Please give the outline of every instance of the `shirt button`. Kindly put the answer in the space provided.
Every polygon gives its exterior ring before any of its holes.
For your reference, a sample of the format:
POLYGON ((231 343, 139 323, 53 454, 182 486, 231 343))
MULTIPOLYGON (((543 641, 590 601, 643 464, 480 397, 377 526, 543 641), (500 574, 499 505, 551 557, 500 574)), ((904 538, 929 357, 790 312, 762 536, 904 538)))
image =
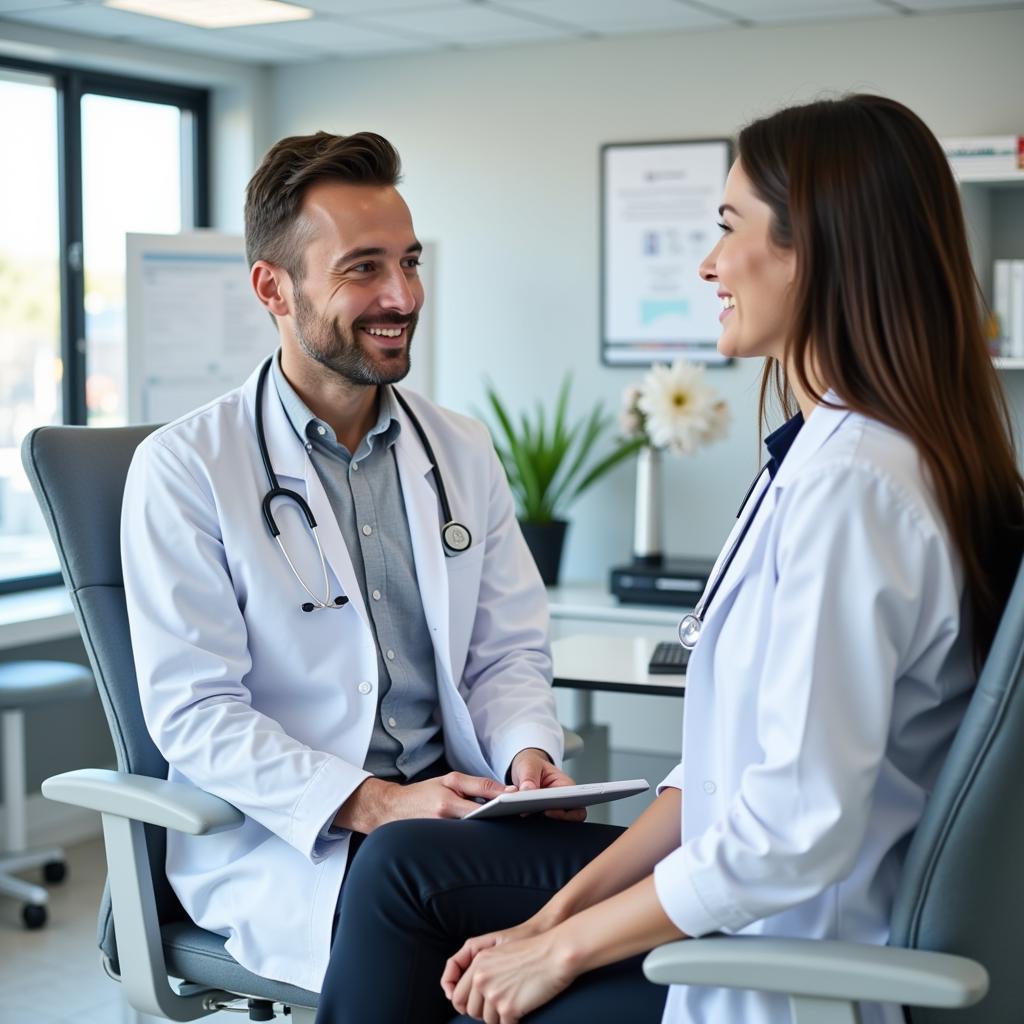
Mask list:
POLYGON ((322 436, 326 434, 326 429, 323 425, 318 425, 316 429, 318 434, 322 436))
POLYGON ((313 447, 311 443, 307 442, 305 445, 305 448, 307 452, 311 452, 313 447))
POLYGON ((367 681, 363 681, 358 685, 358 689, 359 693, 364 694, 369 694, 372 690, 372 684, 367 681))
POLYGON ((389 727, 394 728, 397 726, 397 720, 393 717, 388 717, 388 723, 389 727))
POLYGON ((380 600, 382 595, 380 591, 376 589, 372 591, 372 596, 373 600, 378 601, 380 600))
POLYGON ((372 528, 369 524, 365 524, 362 528, 362 534, 369 537, 372 533, 372 528))
POLYGON ((388 649, 386 652, 386 656, 389 661, 393 661, 397 655, 393 649, 388 649))
POLYGON ((703 789, 706 794, 711 795, 715 793, 717 788, 716 785, 713 781, 708 780, 703 783, 703 789))
POLYGON ((358 471, 359 467, 359 465, 357 462, 353 461, 351 465, 352 471, 354 472, 358 471))

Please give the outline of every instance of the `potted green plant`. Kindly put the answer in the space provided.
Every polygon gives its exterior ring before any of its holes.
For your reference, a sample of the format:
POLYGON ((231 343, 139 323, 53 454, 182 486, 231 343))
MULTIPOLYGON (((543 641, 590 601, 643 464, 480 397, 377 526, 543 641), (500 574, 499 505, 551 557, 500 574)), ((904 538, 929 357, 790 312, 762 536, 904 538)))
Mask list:
POLYGON ((615 417, 606 413, 602 402, 597 402, 587 414, 570 422, 568 411, 571 377, 567 374, 560 388, 553 412, 550 416, 539 402, 532 413, 524 412, 515 420, 489 381, 484 389, 495 423, 490 426, 496 450, 506 472, 515 501, 522 531, 544 581, 549 586, 557 583, 567 524, 563 516, 574 501, 615 466, 643 447, 643 439, 616 441, 613 449, 598 457, 599 443, 612 425, 615 417))

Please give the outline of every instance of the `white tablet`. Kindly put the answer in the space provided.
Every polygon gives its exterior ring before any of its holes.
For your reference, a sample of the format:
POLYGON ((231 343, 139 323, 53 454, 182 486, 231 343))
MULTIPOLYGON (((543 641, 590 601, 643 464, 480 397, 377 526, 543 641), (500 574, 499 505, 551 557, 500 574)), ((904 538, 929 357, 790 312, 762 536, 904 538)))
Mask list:
POLYGON ((626 780, 504 793, 465 815, 463 820, 490 818, 556 809, 570 809, 612 801, 647 791, 650 787, 645 779, 626 780))

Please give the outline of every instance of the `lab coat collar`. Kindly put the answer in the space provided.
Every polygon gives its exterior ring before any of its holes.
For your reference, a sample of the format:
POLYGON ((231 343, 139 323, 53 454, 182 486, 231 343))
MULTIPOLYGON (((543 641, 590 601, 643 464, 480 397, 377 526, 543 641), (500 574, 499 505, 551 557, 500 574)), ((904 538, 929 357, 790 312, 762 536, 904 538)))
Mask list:
MULTIPOLYGON (((825 443, 850 414, 848 409, 819 404, 814 409, 795 438, 775 477, 761 487, 754 489, 716 564, 716 572, 742 527, 745 516, 749 515, 763 489, 767 491, 741 545, 727 570, 718 593, 708 609, 704 627, 716 620, 721 612, 728 607, 730 596, 744 577, 754 555, 759 548, 767 524, 771 519, 780 492, 800 471, 825 443)), ((839 398, 831 390, 823 397, 835 405, 839 404, 839 398)))
POLYGON ((802 468, 825 443, 850 414, 849 410, 841 405, 840 400, 834 391, 828 390, 823 398, 831 405, 817 404, 794 440, 773 481, 773 486, 777 489, 784 487, 802 468))

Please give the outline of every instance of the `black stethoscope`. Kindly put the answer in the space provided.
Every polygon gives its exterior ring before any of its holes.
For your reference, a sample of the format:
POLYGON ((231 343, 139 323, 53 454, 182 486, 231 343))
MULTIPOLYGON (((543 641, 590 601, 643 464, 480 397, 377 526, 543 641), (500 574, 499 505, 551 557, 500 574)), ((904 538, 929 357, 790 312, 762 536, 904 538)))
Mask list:
MULTIPOLYGON (((255 424, 258 446, 270 487, 262 499, 262 512, 267 525, 295 578, 311 600, 300 605, 304 613, 322 609, 337 609, 348 603, 348 597, 342 596, 330 597, 330 586, 327 565, 319 537, 317 523, 306 500, 294 491, 281 487, 271 464, 264 433, 262 406, 263 389, 273 356, 260 369, 256 392, 255 424), (303 513, 316 543, 322 568, 324 589, 322 598, 314 594, 297 571, 284 546, 270 504, 276 497, 293 501, 303 513)), ((468 549, 473 541, 469 528, 453 519, 446 492, 436 457, 422 426, 402 395, 393 387, 392 392, 415 429, 430 463, 443 517, 441 539, 446 555, 454 556, 468 549)))
MULTIPOLYGON (((680 620, 677 628, 679 643, 688 650, 693 650, 699 639, 707 611, 731 565, 771 485, 770 481, 759 494, 750 513, 729 550, 713 582, 707 589, 693 612, 689 613, 680 620)), ((766 463, 758 472, 744 496, 737 513, 738 519, 758 482, 769 467, 766 463)))

